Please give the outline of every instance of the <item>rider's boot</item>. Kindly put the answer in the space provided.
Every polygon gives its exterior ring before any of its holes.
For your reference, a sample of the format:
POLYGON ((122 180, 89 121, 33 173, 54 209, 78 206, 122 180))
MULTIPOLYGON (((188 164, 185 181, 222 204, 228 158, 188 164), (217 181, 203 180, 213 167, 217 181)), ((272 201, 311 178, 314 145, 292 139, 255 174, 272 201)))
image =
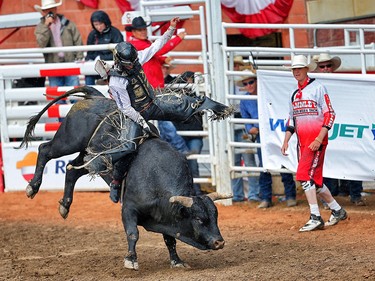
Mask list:
POLYGON ((234 108, 231 106, 227 106, 218 102, 215 101, 207 97, 205 97, 203 101, 199 107, 198 106, 198 111, 205 110, 209 110, 213 112, 214 113, 211 117, 212 120, 222 120, 228 117, 234 113, 234 108))

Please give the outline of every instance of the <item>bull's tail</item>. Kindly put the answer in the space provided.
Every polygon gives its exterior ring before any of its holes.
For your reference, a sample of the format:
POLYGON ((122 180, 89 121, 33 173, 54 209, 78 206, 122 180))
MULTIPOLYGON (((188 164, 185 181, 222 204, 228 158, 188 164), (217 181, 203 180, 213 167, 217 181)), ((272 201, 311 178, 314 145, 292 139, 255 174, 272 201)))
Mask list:
POLYGON ((25 147, 27 148, 29 143, 32 139, 36 124, 40 119, 43 114, 54 104, 58 101, 62 99, 66 98, 72 95, 78 96, 87 99, 95 97, 104 97, 101 92, 92 87, 87 86, 83 86, 81 87, 75 88, 66 92, 66 93, 62 95, 57 97, 48 103, 38 114, 33 116, 29 119, 27 127, 25 131, 25 133, 20 145, 15 149, 17 149, 25 147), (77 95, 77 93, 84 93, 81 95, 77 95))

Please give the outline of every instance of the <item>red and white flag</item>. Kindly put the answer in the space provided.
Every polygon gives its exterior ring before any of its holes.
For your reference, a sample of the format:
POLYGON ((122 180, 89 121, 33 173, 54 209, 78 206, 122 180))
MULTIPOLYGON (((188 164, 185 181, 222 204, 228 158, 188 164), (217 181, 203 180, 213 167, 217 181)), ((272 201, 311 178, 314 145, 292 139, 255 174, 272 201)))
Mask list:
MULTIPOLYGON (((234 23, 254 23, 273 24, 284 23, 288 16, 294 0, 221 0, 221 6, 223 10, 234 23)), ((115 0, 122 13, 129 11, 138 11, 140 8, 140 0, 115 0)), ((275 31, 271 29, 240 29, 240 31, 245 37, 254 38, 266 35, 275 31)), ((97 9, 99 0, 77 0, 89 7, 97 9)), ((145 0, 148 1, 156 1, 154 0, 145 0)), ((160 8, 160 6, 152 8, 160 8)), ((0 0, 1 4, 2 0, 0 0)))
MULTIPOLYGON (((273 24, 284 23, 289 14, 289 12, 293 3, 293 0, 221 0, 221 5, 223 10, 234 23, 256 23, 273 24)), ((266 35, 275 31, 271 29, 240 29, 240 31, 245 37, 254 38, 266 35)))

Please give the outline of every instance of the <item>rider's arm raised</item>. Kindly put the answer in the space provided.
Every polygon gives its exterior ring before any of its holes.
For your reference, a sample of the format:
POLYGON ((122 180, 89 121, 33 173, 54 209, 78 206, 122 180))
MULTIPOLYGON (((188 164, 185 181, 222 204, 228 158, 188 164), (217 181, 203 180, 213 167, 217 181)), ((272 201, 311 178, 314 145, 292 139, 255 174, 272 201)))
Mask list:
POLYGON ((170 25, 166 32, 159 38, 154 42, 153 42, 151 46, 141 51, 139 51, 138 55, 140 64, 142 65, 153 57, 166 43, 166 42, 170 40, 175 30, 176 26, 176 24, 180 21, 178 17, 175 17, 170 21, 170 25))

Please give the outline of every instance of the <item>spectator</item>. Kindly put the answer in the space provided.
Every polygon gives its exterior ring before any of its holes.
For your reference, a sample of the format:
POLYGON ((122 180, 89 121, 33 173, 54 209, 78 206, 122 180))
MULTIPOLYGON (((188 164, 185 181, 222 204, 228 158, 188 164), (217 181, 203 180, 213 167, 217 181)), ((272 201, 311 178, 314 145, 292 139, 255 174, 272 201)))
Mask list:
MULTIPOLYGON (((346 180, 341 180, 329 178, 323 178, 323 182, 330 190, 333 196, 350 196, 351 202, 357 206, 366 206, 361 194, 363 190, 363 185, 362 181, 346 180)), ((318 72, 325 73, 333 73, 339 68, 341 64, 341 60, 338 56, 332 57, 327 53, 323 53, 315 58, 318 65, 318 72)), ((323 202, 326 209, 327 204, 323 202)))
POLYGON ((323 53, 317 56, 314 56, 314 60, 317 64, 318 66, 317 71, 323 73, 332 73, 336 71, 341 65, 341 60, 338 56, 332 57, 327 53, 323 53))
MULTIPOLYGON (((87 40, 87 45, 107 44, 123 42, 124 40, 122 33, 116 27, 112 26, 111 21, 108 14, 103 11, 99 10, 92 13, 90 20, 93 30, 89 34, 87 40)), ((102 60, 109 61, 113 61, 113 54, 111 50, 99 50, 97 51, 88 51, 85 60, 88 61, 93 61, 98 58, 102 60)), ((97 80, 102 78, 98 75, 87 75, 85 78, 85 85, 95 85, 97 80)))
POLYGON ((287 155, 288 142, 295 131, 298 139, 298 159, 299 161, 296 174, 296 179, 300 181, 310 207, 310 218, 304 226, 298 231, 302 232, 323 229, 325 224, 320 214, 319 207, 317 201, 317 194, 327 203, 331 210, 331 216, 325 225, 334 225, 347 218, 347 213, 336 201, 332 196, 329 190, 323 183, 323 167, 325 152, 328 142, 328 131, 333 125, 335 117, 335 113, 332 107, 326 88, 316 80, 309 77, 307 72, 316 70, 316 63, 313 61, 308 64, 306 56, 301 55, 295 55, 292 60, 291 68, 294 77, 298 82, 298 88, 292 94, 290 98, 291 103, 289 105, 290 109, 284 141, 281 149, 282 155, 287 155))
MULTIPOLYGON (((268 208, 272 206, 272 175, 268 172, 260 172, 258 191, 260 195, 261 202, 258 206, 258 208, 268 208)), ((292 174, 288 173, 281 173, 281 176, 284 187, 286 199, 286 203, 288 207, 293 207, 297 205, 296 196, 296 186, 292 174)), ((244 86, 248 95, 257 95, 257 76, 255 70, 251 65, 249 69, 242 70, 248 74, 242 77, 242 80, 238 82, 238 86, 244 86)), ((257 100, 241 100, 240 107, 242 118, 258 119, 258 104, 257 100)), ((246 131, 255 141, 260 142, 259 128, 259 124, 245 124, 246 131)), ((260 166, 263 166, 262 161, 261 150, 258 148, 258 153, 260 166)))
MULTIPOLYGON (((57 3, 55 0, 41 0, 41 6, 37 5, 33 7, 42 14, 41 22, 36 26, 35 33, 37 43, 41 48, 50 47, 79 46, 83 44, 82 41, 81 36, 75 24, 71 21, 64 17, 64 15, 57 13, 57 7, 62 4, 62 0, 57 3)), ((83 52, 59 52, 57 53, 44 53, 45 61, 47 63, 52 63, 71 62, 78 61, 83 59, 83 52)), ((49 76, 48 78, 50 86, 75 86, 79 85, 79 76, 49 76)))

